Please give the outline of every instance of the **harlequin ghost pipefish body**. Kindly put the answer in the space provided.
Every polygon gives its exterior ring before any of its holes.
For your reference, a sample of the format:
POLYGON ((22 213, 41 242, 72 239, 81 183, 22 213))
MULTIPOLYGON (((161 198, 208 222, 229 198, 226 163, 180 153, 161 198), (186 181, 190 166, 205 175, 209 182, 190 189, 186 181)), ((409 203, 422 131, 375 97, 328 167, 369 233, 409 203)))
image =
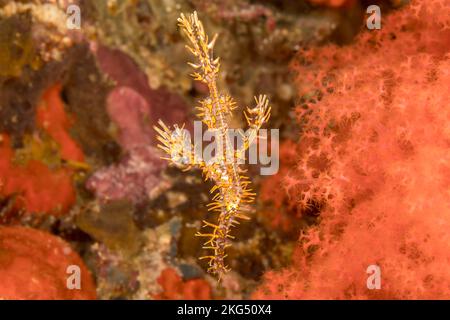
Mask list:
MULTIPOLYGON (((247 215, 250 211, 250 203, 254 201, 254 194, 250 188, 249 178, 245 176, 245 170, 239 165, 245 157, 245 152, 256 139, 258 130, 270 117, 270 108, 266 96, 255 97, 256 104, 255 108, 248 108, 244 114, 248 124, 250 134, 245 135, 242 146, 233 151, 233 156, 217 156, 214 162, 206 161, 195 156, 194 146, 187 140, 186 130, 175 125, 173 131, 160 120, 159 127, 154 127, 158 134, 159 148, 169 155, 166 159, 175 165, 186 170, 196 167, 201 169, 206 180, 211 179, 215 184, 210 191, 212 195, 212 202, 208 204, 208 210, 219 214, 216 223, 203 221, 203 228, 209 231, 196 233, 196 236, 207 238, 202 249, 210 250, 208 254, 199 258, 208 260, 208 272, 218 275, 219 280, 229 269, 225 262, 227 247, 231 246, 232 235, 230 234, 231 228, 239 224, 239 220, 246 220, 250 219, 247 215)), ((195 71, 191 74, 195 80, 205 83, 209 90, 209 96, 200 102, 200 106, 196 108, 199 112, 197 115, 208 128, 208 130, 215 132, 216 143, 226 148, 232 145, 227 133, 228 127, 226 119, 236 108, 236 104, 230 96, 219 92, 217 85, 217 79, 220 67, 219 58, 214 58, 212 52, 217 36, 215 35, 210 43, 196 12, 187 17, 182 14, 178 20, 178 24, 190 44, 185 47, 197 58, 195 63, 188 63, 195 71)))

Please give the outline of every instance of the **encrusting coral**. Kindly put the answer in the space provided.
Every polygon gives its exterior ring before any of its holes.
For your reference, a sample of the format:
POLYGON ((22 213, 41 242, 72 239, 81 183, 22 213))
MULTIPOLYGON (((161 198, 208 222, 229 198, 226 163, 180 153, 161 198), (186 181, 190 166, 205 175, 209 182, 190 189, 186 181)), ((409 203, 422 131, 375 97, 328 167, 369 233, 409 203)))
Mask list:
MULTIPOLYGON (((268 121, 270 114, 267 97, 261 96, 255 99, 257 104, 255 108, 247 108, 246 118, 251 132, 245 139, 243 144, 239 150, 234 150, 231 158, 223 153, 216 155, 214 160, 208 159, 201 159, 196 153, 183 128, 176 126, 172 132, 161 120, 160 124, 161 128, 154 127, 159 134, 158 140, 163 144, 158 146, 169 155, 171 163, 186 170, 195 167, 201 168, 206 179, 212 179, 216 184, 209 192, 214 193, 213 202, 208 205, 210 211, 218 212, 219 216, 216 224, 205 221, 203 227, 212 230, 207 233, 198 232, 196 236, 210 238, 205 243, 203 248, 214 251, 211 255, 204 256, 199 259, 209 259, 209 272, 218 275, 219 280, 229 269, 225 264, 226 248, 230 246, 230 239, 234 239, 230 232, 232 227, 239 223, 238 219, 250 219, 245 213, 250 211, 249 205, 254 199, 254 194, 249 187, 250 182, 244 174, 245 170, 239 166, 238 160, 245 158, 245 152, 257 137, 257 132, 264 122, 268 121)), ((216 34, 210 43, 202 25, 195 12, 187 18, 182 14, 178 20, 179 25, 190 42, 191 46, 186 46, 199 62, 189 64, 196 70, 192 75, 194 79, 207 85, 209 90, 209 97, 200 102, 201 106, 196 108, 200 111, 198 115, 210 131, 214 132, 220 150, 225 150, 229 151, 232 144, 228 135, 228 125, 225 117, 230 114, 237 106, 230 96, 219 94, 216 82, 220 67, 219 58, 214 59, 212 52, 217 36, 216 34)))
POLYGON ((66 214, 75 201, 76 195, 71 181, 76 168, 85 168, 83 152, 76 142, 71 138, 68 131, 71 126, 71 121, 65 112, 63 103, 60 96, 61 85, 54 85, 45 91, 37 109, 36 124, 43 132, 37 133, 33 136, 26 137, 23 148, 15 150, 11 147, 11 140, 8 134, 0 134, 0 195, 14 198, 14 205, 19 210, 23 209, 28 213, 60 215, 66 214))
MULTIPOLYGON (((96 299, 96 291, 94 282, 91 274, 80 257, 67 242, 58 237, 39 230, 24 227, 0 226, 0 275, 2 282, 0 289, 0 299, 37 300, 60 299, 96 299), (79 268, 79 289, 70 289, 67 284, 71 270, 70 266, 79 268)), ((72 285, 78 285, 75 281, 72 285)))
POLYGON ((157 281, 161 286, 164 291, 154 296, 155 299, 173 300, 177 299, 196 300, 206 300, 211 299, 211 289, 210 285, 206 280, 202 279, 193 279, 184 281, 178 273, 172 268, 165 268, 161 273, 157 281))

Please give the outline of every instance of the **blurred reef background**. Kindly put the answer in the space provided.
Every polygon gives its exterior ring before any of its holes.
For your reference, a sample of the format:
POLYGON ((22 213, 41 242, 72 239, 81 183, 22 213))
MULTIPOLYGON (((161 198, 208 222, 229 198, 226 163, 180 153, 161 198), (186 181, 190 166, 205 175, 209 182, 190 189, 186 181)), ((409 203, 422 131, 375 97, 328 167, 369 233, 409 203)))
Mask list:
MULTIPOLYGON (((235 98, 240 108, 253 104, 253 95, 267 93, 273 107, 269 128, 279 128, 282 140, 296 140, 299 132, 293 107, 298 103, 298 84, 291 68, 291 59, 303 48, 331 43, 342 45, 349 44, 364 26, 367 1, 347 0, 207 0, 134 0, 14 1, 0 0, 0 278, 12 279, 0 288, 0 297, 25 299, 60 298, 139 299, 237 299, 250 297, 266 271, 279 269, 289 265, 301 228, 316 223, 317 213, 314 207, 306 214, 272 200, 267 196, 272 190, 260 190, 263 179, 256 168, 249 168, 251 178, 259 195, 251 221, 243 223, 234 233, 236 239, 228 258, 232 270, 220 283, 205 272, 206 266, 197 259, 201 253, 201 239, 193 236, 207 217, 210 184, 203 181, 200 172, 184 173, 165 164, 157 150, 153 126, 159 118, 168 124, 185 122, 189 128, 195 117, 195 105, 208 91, 189 77, 189 55, 176 23, 179 13, 197 11, 209 35, 219 34, 215 54, 221 58, 220 88, 235 98), (87 278, 82 295, 74 296, 66 292, 64 266, 77 260, 87 278), (80 29, 67 29, 67 9, 72 3, 80 8, 80 29), (39 278, 34 285, 25 284, 24 279, 32 274, 39 278), (60 256, 44 259, 53 250, 60 250, 60 256), (20 284, 24 289, 19 293, 13 289, 20 284)), ((406 0, 374 1, 388 12, 402 6, 406 0)), ((243 127, 245 119, 236 118, 233 127, 243 127)), ((285 165, 281 156, 281 171, 285 165)))

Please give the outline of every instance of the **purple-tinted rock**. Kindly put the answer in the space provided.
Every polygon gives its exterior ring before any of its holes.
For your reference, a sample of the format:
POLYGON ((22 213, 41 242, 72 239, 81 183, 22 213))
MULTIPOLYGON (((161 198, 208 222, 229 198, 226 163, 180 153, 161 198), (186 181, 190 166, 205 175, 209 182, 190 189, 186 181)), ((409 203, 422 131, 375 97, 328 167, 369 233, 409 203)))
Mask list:
POLYGON ((110 118, 117 126, 119 130, 117 138, 118 142, 124 149, 128 151, 137 146, 144 145, 150 145, 151 143, 152 127, 148 124, 152 122, 150 118, 150 106, 142 96, 133 89, 126 87, 116 87, 109 95, 107 101, 107 111, 110 118))
MULTIPOLYGON (((150 120, 148 124, 150 128, 157 123, 158 119, 162 119, 166 124, 171 125, 176 123, 181 124, 188 122, 189 114, 188 107, 180 96, 162 87, 155 90, 150 88, 145 74, 128 55, 118 50, 111 49, 98 45, 91 44, 91 49, 96 56, 101 70, 117 83, 117 87, 126 87, 131 88, 143 98, 147 102, 150 107, 148 116, 150 120)), ((150 138, 156 145, 155 132, 151 129, 150 138)), ((129 106, 131 109, 131 102, 129 106)))
POLYGON ((104 202, 111 200, 119 200, 126 199, 134 203, 140 203, 146 200, 152 191, 159 185, 160 180, 160 173, 166 166, 166 162, 160 158, 159 152, 154 148, 150 146, 139 146, 130 150, 129 154, 124 157, 120 163, 109 167, 103 168, 94 173, 88 180, 86 185, 89 190, 93 191, 98 199, 104 202))
POLYGON ((111 120, 116 124, 118 131, 116 139, 126 153, 125 157, 117 164, 97 170, 88 180, 86 184, 87 188, 93 192, 100 201, 118 200, 126 199, 136 204, 145 201, 160 184, 160 173, 167 165, 165 161, 160 159, 160 154, 154 147, 157 143, 155 132, 152 127, 160 118, 169 125, 177 123, 181 124, 187 122, 189 113, 186 105, 180 96, 170 92, 166 88, 153 89, 149 87, 146 75, 139 68, 130 57, 121 51, 107 48, 92 42, 89 49, 95 54, 99 66, 103 73, 116 82, 117 87, 108 94, 106 109, 111 120))

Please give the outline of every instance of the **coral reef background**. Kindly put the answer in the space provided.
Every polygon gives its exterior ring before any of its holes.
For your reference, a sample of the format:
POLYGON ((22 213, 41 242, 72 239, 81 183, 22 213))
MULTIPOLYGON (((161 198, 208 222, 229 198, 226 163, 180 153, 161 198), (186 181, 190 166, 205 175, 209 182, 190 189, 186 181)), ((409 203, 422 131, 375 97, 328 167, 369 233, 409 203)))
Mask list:
MULTIPOLYGON (((448 245, 450 162, 449 146, 450 8, 447 0, 414 1, 388 0, 301 0, 295 1, 203 0, 38 0, 22 1, 0 0, 0 278, 0 299, 217 299, 272 298, 289 299, 446 298, 450 283, 448 245), (167 124, 185 123, 191 131, 197 102, 208 94, 207 88, 189 78, 188 56, 176 22, 180 12, 188 13, 196 10, 210 35, 218 33, 220 40, 214 50, 221 56, 221 72, 217 85, 241 103, 236 114, 252 103, 254 93, 266 93, 272 104, 271 128, 280 128, 280 169, 277 175, 261 177, 257 166, 247 167, 257 190, 256 209, 251 218, 233 231, 234 243, 226 259, 232 270, 220 282, 206 273, 207 266, 197 259, 201 254, 201 239, 194 236, 208 216, 206 209, 212 184, 204 181, 200 171, 182 172, 161 160, 153 127, 160 118, 167 124), (374 263, 382 267, 382 290, 366 290, 366 267, 374 263), (382 14, 382 30, 366 30, 366 7, 371 4, 379 4, 382 14), (84 288, 80 292, 66 289, 67 266, 79 265, 84 288), (67 7, 72 3, 80 8, 81 22, 80 29, 67 29, 67 7)), ((244 128, 245 117, 236 117, 229 125, 244 128)))
POLYGON ((450 211, 449 194, 450 164, 449 115, 450 55, 450 4, 446 1, 413 1, 408 7, 393 14, 384 20, 385 27, 377 33, 363 32, 351 46, 343 48, 332 45, 303 52, 293 62, 293 68, 298 71, 298 81, 302 99, 296 109, 301 132, 298 144, 286 142, 291 150, 291 163, 283 179, 269 183, 278 183, 284 187, 286 202, 300 211, 313 206, 320 216, 316 225, 302 231, 293 261, 293 266, 280 272, 269 272, 255 297, 302 299, 447 299, 450 285, 448 222, 450 211), (361 272, 371 265, 378 265, 382 271, 382 290, 369 290, 366 285, 367 274, 361 272))

